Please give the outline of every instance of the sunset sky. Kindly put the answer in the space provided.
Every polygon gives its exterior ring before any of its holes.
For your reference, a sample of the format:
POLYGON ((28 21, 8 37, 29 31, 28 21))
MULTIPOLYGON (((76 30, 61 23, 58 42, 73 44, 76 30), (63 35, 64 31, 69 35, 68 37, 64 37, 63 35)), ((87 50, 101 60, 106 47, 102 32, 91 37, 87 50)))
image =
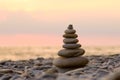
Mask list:
POLYGON ((69 24, 73 24, 75 29, 77 30, 77 34, 79 35, 79 39, 81 44, 86 46, 89 45, 120 45, 120 0, 0 0, 0 46, 36 46, 51 45, 49 46, 56 45, 62 45, 62 36, 65 30, 69 24))

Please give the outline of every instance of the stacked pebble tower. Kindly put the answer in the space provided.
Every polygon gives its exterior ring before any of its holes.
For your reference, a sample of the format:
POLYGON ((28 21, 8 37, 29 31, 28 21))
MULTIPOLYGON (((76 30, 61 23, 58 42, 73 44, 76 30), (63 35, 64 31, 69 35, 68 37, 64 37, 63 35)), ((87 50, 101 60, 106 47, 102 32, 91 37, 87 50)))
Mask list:
POLYGON ((83 67, 89 62, 87 58, 81 56, 85 53, 85 50, 81 48, 80 49, 81 45, 77 43, 80 41, 77 39, 75 39, 79 36, 76 34, 75 35, 76 31, 77 30, 74 30, 72 25, 69 25, 67 30, 65 30, 65 34, 63 35, 64 39, 63 41, 64 43, 63 48, 65 49, 60 50, 58 53, 58 55, 61 57, 56 58, 53 62, 54 65, 60 69, 64 69, 69 70, 78 68, 83 67))

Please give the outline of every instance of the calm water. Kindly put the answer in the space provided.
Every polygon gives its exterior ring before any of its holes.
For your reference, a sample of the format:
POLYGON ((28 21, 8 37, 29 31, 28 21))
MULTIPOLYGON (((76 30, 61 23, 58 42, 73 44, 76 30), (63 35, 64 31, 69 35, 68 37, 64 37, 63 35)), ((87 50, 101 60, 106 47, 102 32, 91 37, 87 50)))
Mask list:
MULTIPOLYGON (((0 47, 0 60, 10 60, 8 59, 15 60, 28 59, 40 57, 48 58, 50 57, 54 58, 57 57, 57 52, 61 49, 63 48, 60 47, 0 47)), ((83 47, 86 51, 85 55, 107 55, 116 54, 120 54, 120 46, 106 46, 108 47, 104 46, 99 46, 95 47, 95 46, 93 47, 89 46, 87 47, 83 47)))

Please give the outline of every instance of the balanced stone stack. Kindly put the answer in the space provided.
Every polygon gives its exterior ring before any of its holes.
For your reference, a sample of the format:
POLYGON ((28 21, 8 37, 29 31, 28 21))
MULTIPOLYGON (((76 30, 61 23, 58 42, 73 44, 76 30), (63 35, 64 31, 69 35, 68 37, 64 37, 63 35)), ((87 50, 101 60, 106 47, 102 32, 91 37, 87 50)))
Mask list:
POLYGON ((65 49, 60 50, 58 53, 58 55, 61 57, 56 58, 53 62, 54 65, 60 69, 64 69, 69 70, 78 68, 83 67, 89 62, 87 58, 81 56, 85 53, 85 50, 81 48, 80 49, 81 45, 77 43, 80 41, 77 39, 78 35, 74 33, 76 33, 76 30, 74 30, 72 25, 69 25, 67 30, 65 30, 65 34, 63 35, 64 39, 63 41, 64 43, 63 48, 65 49))

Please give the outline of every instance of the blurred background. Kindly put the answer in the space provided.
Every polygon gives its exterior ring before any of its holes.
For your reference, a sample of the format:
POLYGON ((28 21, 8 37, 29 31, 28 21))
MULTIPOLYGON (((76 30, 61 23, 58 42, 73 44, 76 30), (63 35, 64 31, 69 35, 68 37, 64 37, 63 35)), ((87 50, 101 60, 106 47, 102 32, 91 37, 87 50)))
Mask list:
POLYGON ((120 36, 119 38, 120 30, 120 4, 119 6, 120 0, 0 0, 0 54, 2 58, 0 59, 11 59, 15 60, 18 59, 25 59, 34 58, 39 56, 44 57, 54 57, 58 56, 56 54, 59 49, 63 47, 61 47, 63 43, 62 40, 63 40, 62 35, 64 34, 64 30, 67 29, 67 28, 69 24, 73 24, 73 25, 76 30, 79 37, 78 37, 80 42, 79 43, 83 45, 83 47, 86 51, 87 56, 88 55, 95 54, 95 55, 100 54, 112 54, 119 53, 120 43, 120 36))

